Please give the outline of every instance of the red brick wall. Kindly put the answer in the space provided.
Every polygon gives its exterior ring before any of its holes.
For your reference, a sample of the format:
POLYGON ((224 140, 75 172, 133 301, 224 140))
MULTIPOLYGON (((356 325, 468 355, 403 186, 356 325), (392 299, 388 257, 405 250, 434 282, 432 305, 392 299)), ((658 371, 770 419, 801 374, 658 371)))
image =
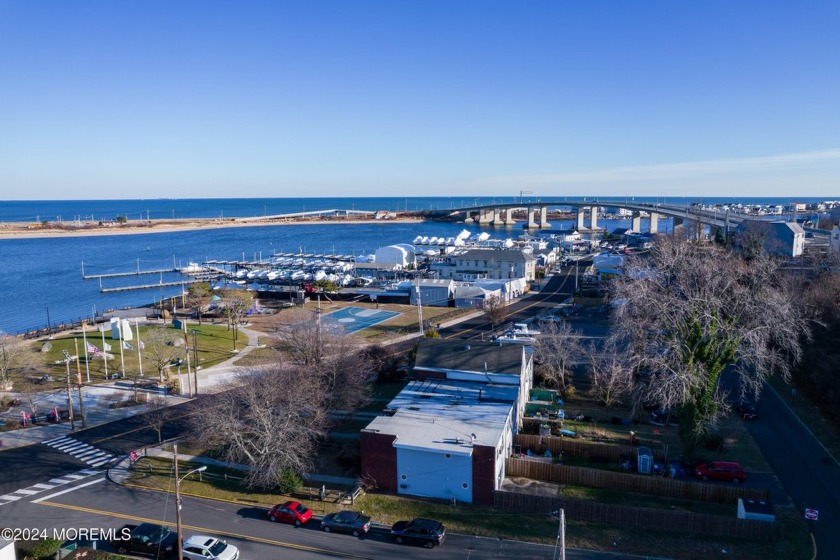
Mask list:
POLYGON ((493 447, 485 446, 474 446, 472 458, 473 460, 473 503, 480 505, 494 505, 494 495, 496 456, 496 451, 493 447))
POLYGON ((397 471, 396 448, 392 446, 396 436, 388 434, 362 431, 360 435, 361 460, 362 464, 362 476, 375 480, 378 489, 387 492, 397 492, 397 471))
POLYGON ((446 376, 444 372, 437 372, 414 369, 414 375, 417 381, 424 381, 428 378, 439 379, 446 379, 446 376))

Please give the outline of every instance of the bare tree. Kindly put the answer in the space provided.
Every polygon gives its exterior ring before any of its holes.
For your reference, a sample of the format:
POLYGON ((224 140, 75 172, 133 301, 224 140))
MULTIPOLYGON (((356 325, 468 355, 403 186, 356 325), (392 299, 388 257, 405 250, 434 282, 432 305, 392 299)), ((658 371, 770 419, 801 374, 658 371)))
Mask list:
POLYGON ((309 368, 277 364, 259 369, 251 370, 241 375, 236 386, 215 395, 203 397, 202 415, 192 417, 192 432, 195 439, 224 450, 226 460, 251 466, 246 478, 247 485, 259 487, 272 487, 281 483, 290 472, 300 475, 310 469, 318 440, 325 435, 328 424, 325 396, 317 376, 312 376, 309 368))
POLYGON ((219 305, 228 321, 228 327, 233 329, 234 347, 238 339, 238 331, 240 323, 254 303, 254 298, 252 293, 245 290, 234 289, 221 291, 221 298, 219 305))
POLYGON ((538 365, 538 371, 544 381, 549 385, 558 388, 563 394, 572 383, 573 365, 582 357, 583 351, 579 332, 572 329, 568 322, 563 321, 559 323, 549 323, 540 327, 541 333, 535 340, 533 344, 535 361, 538 365))
POLYGON ((336 324, 323 321, 319 314, 310 312, 304 309, 290 309, 278 314, 275 319, 274 346, 280 353, 288 356, 290 362, 306 367, 310 373, 318 378, 326 394, 329 408, 354 409, 368 398, 369 385, 376 373, 372 362, 363 351, 363 346, 357 337, 346 333, 336 324))
POLYGON ((484 309, 493 327, 494 328, 505 320, 507 316, 507 310, 504 302, 501 296, 494 294, 488 296, 485 300, 484 305, 484 309))
POLYGON ((5 335, 0 335, 0 393, 10 390, 13 383, 13 373, 22 378, 36 371, 40 362, 37 354, 30 343, 22 339, 5 335))
POLYGON ((801 338, 810 336, 809 317, 789 289, 775 262, 765 255, 756 255, 749 260, 709 245, 701 246, 676 237, 660 238, 647 260, 639 257, 628 259, 626 274, 615 279, 612 285, 612 296, 617 303, 612 334, 617 347, 626 347, 635 376, 638 398, 668 408, 680 407, 680 433, 686 454, 690 456, 721 414, 723 397, 718 385, 720 374, 731 364, 738 373, 742 392, 757 395, 766 377, 775 373, 788 377, 792 365, 801 358, 801 338))
POLYGON ((615 341, 611 340, 606 343, 603 348, 599 349, 593 343, 589 348, 588 352, 590 364, 590 373, 591 385, 589 393, 608 409, 622 401, 623 398, 629 395, 633 387, 633 372, 626 353, 619 351, 615 346, 615 341))
POLYGON ((168 327, 156 327, 148 329, 144 336, 144 346, 143 353, 146 360, 151 362, 157 370, 160 382, 164 382, 171 362, 182 355, 183 349, 177 344, 182 338, 182 332, 168 327))
POLYGON ((165 399, 159 395, 150 396, 147 402, 147 411, 144 415, 143 418, 148 426, 156 431, 159 444, 162 441, 162 431, 163 427, 169 420, 169 409, 168 404, 165 399))
POLYGON ((199 282, 191 284, 188 288, 188 300, 190 304, 195 310, 198 320, 199 325, 201 325, 203 315, 206 311, 210 303, 213 293, 210 284, 206 282, 199 282))

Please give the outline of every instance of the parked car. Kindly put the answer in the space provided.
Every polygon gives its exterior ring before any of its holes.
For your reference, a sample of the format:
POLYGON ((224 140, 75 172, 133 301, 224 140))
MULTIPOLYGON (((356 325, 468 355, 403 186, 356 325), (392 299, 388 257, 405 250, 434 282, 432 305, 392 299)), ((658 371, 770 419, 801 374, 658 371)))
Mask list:
POLYGON ((144 555, 159 559, 177 557, 176 547, 178 540, 178 535, 167 527, 150 523, 143 523, 139 525, 125 525, 118 534, 124 535, 126 530, 130 530, 129 538, 117 540, 111 543, 118 553, 123 554, 144 555))
POLYGON ((393 525, 391 529, 391 535, 397 543, 402 543, 421 544, 427 548, 431 548, 442 544, 445 538, 445 528, 443 524, 437 521, 428 519, 419 518, 409 521, 400 521, 393 525))
POLYGON ((712 480, 719 480, 730 481, 734 483, 739 483, 745 479, 745 474, 740 464, 736 462, 720 461, 699 464, 695 468, 695 475, 699 478, 705 481, 712 480))
POLYGON ((332 531, 349 533, 357 537, 366 533, 370 530, 371 524, 371 518, 359 512, 345 510, 339 512, 326 515, 321 522, 321 528, 326 532, 332 531))
POLYGON ((739 400, 735 402, 733 407, 740 417, 744 419, 756 419, 758 416, 756 408, 754 403, 748 400, 739 400))
POLYGON ((300 526, 308 522, 312 516, 311 510, 299 502, 295 501, 288 501, 284 503, 276 505, 267 512, 268 518, 272 521, 294 524, 296 526, 300 526))
POLYGON ((192 560, 238 560, 239 556, 239 551, 237 547, 229 544, 225 541, 214 537, 199 535, 193 535, 183 543, 182 557, 192 560))

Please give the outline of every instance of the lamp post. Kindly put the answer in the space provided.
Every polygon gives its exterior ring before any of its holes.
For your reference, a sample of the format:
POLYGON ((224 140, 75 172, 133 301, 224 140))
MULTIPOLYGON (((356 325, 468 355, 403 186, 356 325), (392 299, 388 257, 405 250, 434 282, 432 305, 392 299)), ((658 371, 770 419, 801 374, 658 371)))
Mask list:
POLYGON ((177 535, 176 544, 178 552, 178 559, 183 560, 181 525, 181 512, 180 489, 180 482, 191 474, 205 471, 207 467, 203 466, 192 470, 186 473, 183 477, 179 477, 178 466, 178 458, 177 443, 173 443, 174 454, 175 484, 176 506, 176 531, 177 535))

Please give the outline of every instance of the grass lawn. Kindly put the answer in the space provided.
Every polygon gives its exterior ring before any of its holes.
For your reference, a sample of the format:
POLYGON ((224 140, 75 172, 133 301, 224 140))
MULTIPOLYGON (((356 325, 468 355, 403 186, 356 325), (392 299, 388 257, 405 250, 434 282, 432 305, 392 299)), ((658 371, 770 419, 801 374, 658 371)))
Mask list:
MULTIPOLYGON (((84 337, 80 329, 50 340, 51 348, 47 351, 39 354, 44 363, 43 370, 38 376, 49 375, 55 380, 41 383, 35 386, 36 390, 43 391, 58 389, 66 386, 67 365, 65 361, 64 350, 71 356, 79 356, 78 365, 74 358, 70 363, 70 372, 74 382, 77 369, 81 372, 82 380, 86 379, 89 367, 91 383, 104 382, 105 374, 105 362, 100 358, 89 356, 89 364, 85 364, 84 347, 84 337)), ((195 341, 197 345, 199 362, 202 367, 210 367, 234 356, 233 350, 234 344, 232 331, 228 331, 226 325, 220 325, 189 323, 187 329, 196 331, 195 341)), ((128 378, 140 372, 140 361, 135 330, 134 340, 130 341, 131 349, 125 349, 120 353, 119 341, 111 339, 110 331, 106 331, 105 342, 112 348, 109 352, 113 357, 108 360, 107 369, 109 374, 120 372, 122 362, 128 378)), ((87 341, 102 350, 103 345, 101 333, 95 329, 88 329, 86 333, 87 341)), ((158 373, 149 359, 143 363, 142 369, 145 377, 154 378, 158 373)), ((140 341, 151 329, 162 328, 163 324, 159 323, 140 326, 140 341)), ((240 333, 236 345, 237 351, 247 346, 247 337, 240 333)), ((32 342, 34 348, 42 348, 46 341, 41 340, 32 342)), ((191 349, 190 360, 194 361, 195 355, 191 349)), ((194 341, 191 333, 189 339, 190 347, 194 341)), ((23 387, 23 383, 16 383, 16 387, 23 387)), ((179 355, 183 355, 186 350, 182 350, 179 355)))

